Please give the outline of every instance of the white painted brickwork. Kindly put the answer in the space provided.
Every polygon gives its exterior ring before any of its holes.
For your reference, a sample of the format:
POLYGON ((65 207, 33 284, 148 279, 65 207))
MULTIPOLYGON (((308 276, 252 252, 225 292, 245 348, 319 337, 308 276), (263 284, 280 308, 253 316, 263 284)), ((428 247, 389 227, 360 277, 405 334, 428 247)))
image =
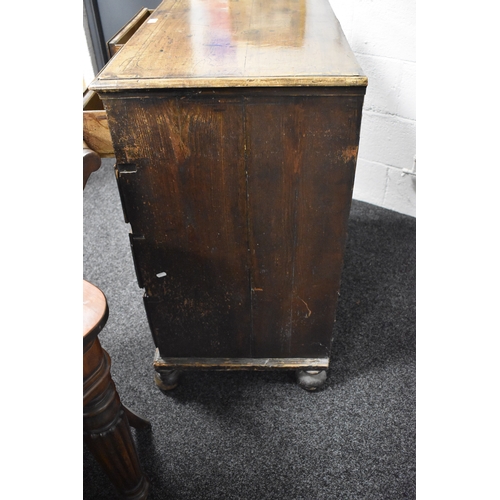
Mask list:
POLYGON ((354 193, 354 198, 412 216, 416 214, 416 0, 329 0, 353 51, 368 78, 368 85, 363 114, 360 144, 354 193))

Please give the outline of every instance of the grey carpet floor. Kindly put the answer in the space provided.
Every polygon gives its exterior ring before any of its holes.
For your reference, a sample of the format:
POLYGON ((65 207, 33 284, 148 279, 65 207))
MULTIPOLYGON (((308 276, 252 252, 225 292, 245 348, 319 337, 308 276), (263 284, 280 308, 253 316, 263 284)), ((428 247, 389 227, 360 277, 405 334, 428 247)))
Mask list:
MULTIPOLYGON (((154 385, 152 364, 154 347, 142 302, 142 291, 137 285, 128 240, 128 226, 124 222, 113 172, 113 159, 106 159, 98 173, 92 174, 83 195, 84 230, 83 239, 84 278, 99 286, 107 296, 110 310, 108 323, 100 335, 101 343, 112 358, 112 375, 123 403, 152 422, 152 431, 133 431, 142 464, 151 482, 150 499, 201 500, 251 500, 412 499, 416 497, 416 389, 415 218, 353 200, 341 290, 334 333, 334 346, 326 385, 321 392, 309 393, 297 387, 294 372, 189 372, 184 374, 178 387, 166 396, 154 385)), ((116 499, 116 493, 90 453, 84 447, 83 462, 83 499, 116 499)))

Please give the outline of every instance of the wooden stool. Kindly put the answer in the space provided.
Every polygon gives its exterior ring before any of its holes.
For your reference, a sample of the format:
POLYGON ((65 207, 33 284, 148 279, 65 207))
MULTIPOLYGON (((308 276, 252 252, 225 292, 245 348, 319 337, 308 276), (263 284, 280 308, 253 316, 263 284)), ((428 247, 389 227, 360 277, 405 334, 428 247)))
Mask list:
POLYGON ((109 355, 101 346, 97 336, 108 320, 108 307, 105 295, 95 286, 84 280, 83 285, 83 419, 84 439, 90 451, 102 467, 121 496, 128 499, 146 499, 149 491, 149 483, 140 466, 130 427, 139 428, 150 427, 150 423, 132 412, 122 404, 110 374, 111 361, 109 355))

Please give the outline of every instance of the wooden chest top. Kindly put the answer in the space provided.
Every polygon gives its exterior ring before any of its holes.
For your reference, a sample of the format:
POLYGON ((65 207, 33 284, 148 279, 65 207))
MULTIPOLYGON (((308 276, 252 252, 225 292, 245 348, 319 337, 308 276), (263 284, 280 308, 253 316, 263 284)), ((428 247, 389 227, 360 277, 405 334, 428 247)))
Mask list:
POLYGON ((249 87, 324 86, 367 86, 367 79, 355 58, 345 38, 340 25, 327 0, 164 0, 146 22, 99 74, 89 88, 98 91, 110 91, 171 88, 249 87))

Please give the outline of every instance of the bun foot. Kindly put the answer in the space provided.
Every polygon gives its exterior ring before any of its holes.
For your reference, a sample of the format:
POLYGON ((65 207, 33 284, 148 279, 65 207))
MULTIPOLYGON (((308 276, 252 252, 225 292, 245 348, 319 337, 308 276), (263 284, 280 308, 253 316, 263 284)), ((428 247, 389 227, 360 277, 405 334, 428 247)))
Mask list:
POLYGON ((162 391, 171 391, 177 387, 179 378, 180 372, 179 370, 163 370, 159 372, 156 372, 154 376, 154 380, 158 388, 162 391))
POLYGON ((315 391, 321 388, 325 383, 327 378, 327 374, 326 370, 297 370, 297 377, 298 385, 304 389, 308 391, 315 391))

